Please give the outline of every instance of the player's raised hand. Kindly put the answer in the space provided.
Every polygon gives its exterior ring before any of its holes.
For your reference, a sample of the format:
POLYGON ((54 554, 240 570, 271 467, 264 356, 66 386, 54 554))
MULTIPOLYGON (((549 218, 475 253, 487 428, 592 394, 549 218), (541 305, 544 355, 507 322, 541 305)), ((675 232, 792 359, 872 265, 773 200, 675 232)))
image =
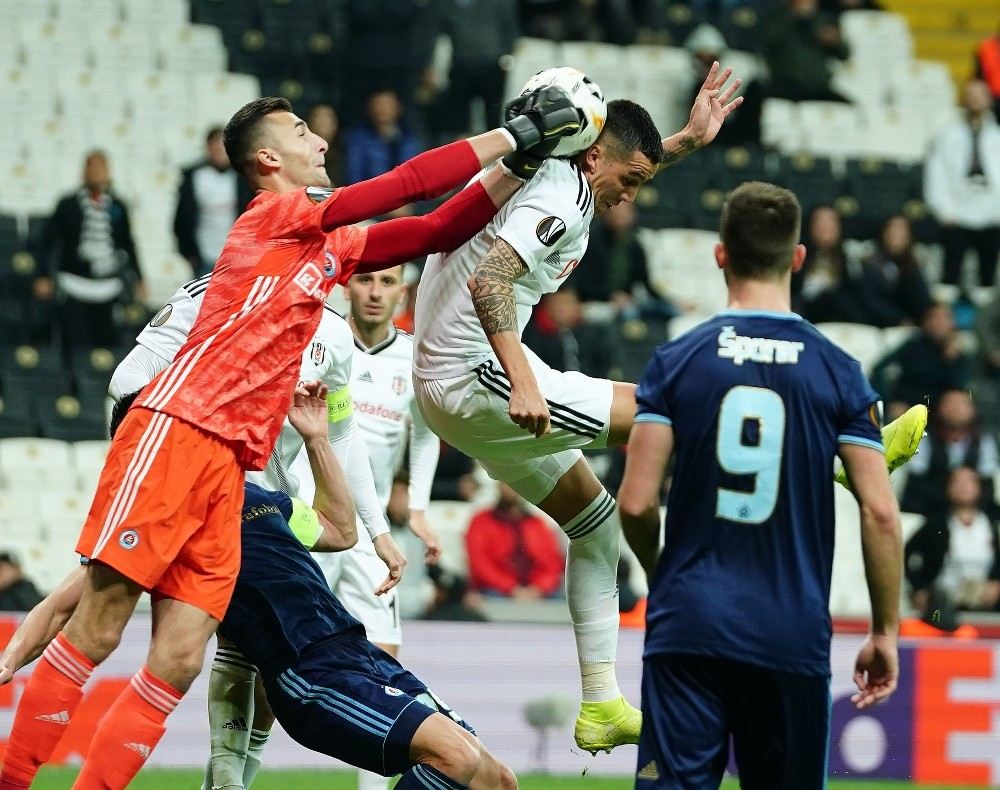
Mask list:
POLYGON ((292 404, 288 413, 289 422, 304 439, 326 438, 328 429, 327 423, 328 417, 326 396, 328 392, 328 386, 320 381, 300 381, 295 388, 292 404))
POLYGON ((728 67, 720 73, 720 64, 716 60, 710 69, 696 97, 689 116, 686 133, 700 145, 707 145, 715 139, 726 117, 743 103, 743 96, 733 98, 735 93, 742 84, 742 80, 738 78, 726 85, 733 73, 732 67, 728 67))
POLYGON ((896 688, 899 670, 897 640, 895 636, 870 634, 858 653, 855 666, 854 680, 859 691, 850 698, 857 709, 864 709, 888 698, 896 688))
POLYGON ((512 385, 508 411, 511 420, 520 427, 540 437, 549 432, 550 428, 550 413, 544 397, 537 386, 512 385))
POLYGON ((375 595, 381 595, 387 592, 397 585, 402 578, 404 569, 407 562, 406 557, 396 544, 390 533, 383 533, 375 538, 373 543, 376 554, 387 566, 389 573, 387 577, 375 591, 375 595))
POLYGON ((441 555, 441 548, 438 536, 428 521, 423 510, 410 510, 408 520, 410 529, 425 545, 425 565, 436 565, 441 555))
POLYGON ((581 114, 566 91, 556 86, 548 86, 517 98, 508 107, 514 106, 515 115, 508 117, 510 110, 505 113, 506 121, 503 127, 513 136, 518 151, 523 151, 534 147, 543 142, 554 140, 576 133, 580 129, 582 122, 581 114))

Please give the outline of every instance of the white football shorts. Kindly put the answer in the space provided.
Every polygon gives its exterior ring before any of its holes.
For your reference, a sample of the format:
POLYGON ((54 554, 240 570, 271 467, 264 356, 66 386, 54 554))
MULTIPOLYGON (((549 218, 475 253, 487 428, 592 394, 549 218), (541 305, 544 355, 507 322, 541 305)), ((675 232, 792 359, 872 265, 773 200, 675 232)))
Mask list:
POLYGON ((364 528, 359 525, 357 544, 348 551, 312 554, 322 569, 332 591, 350 613, 365 626, 368 640, 376 644, 400 646, 402 635, 396 588, 381 596, 375 596, 374 591, 388 576, 387 566, 376 554, 371 539, 364 528))
POLYGON ((560 478, 583 456, 579 448, 606 448, 614 387, 610 380, 593 378, 578 372, 561 372, 548 366, 526 347, 522 346, 550 410, 551 426, 550 432, 538 438, 511 421, 508 412, 510 383, 496 359, 487 360, 468 373, 450 379, 423 379, 414 375, 414 390, 418 405, 429 427, 444 441, 480 462, 491 478, 507 483, 528 501, 537 504, 551 492, 560 478))

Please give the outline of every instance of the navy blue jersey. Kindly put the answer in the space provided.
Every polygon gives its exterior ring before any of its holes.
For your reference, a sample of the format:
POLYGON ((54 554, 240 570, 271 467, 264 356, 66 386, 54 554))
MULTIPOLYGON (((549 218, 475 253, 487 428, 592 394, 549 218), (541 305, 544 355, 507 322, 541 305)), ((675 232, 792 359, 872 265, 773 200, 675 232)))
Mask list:
POLYGON ((834 543, 833 465, 839 443, 854 443, 882 450, 877 397, 856 360, 823 337, 817 329, 796 314, 727 310, 656 350, 637 391, 638 421, 657 421, 672 425, 675 439, 675 463, 667 510, 664 549, 652 581, 647 610, 646 655, 681 652, 712 655, 797 673, 828 675, 831 626, 828 605, 834 543))
POLYGON ((274 676, 296 663, 302 652, 315 643, 341 633, 353 630, 365 634, 360 622, 350 615, 331 591, 319 566, 289 527, 288 521, 292 515, 292 501, 286 494, 266 490, 246 482, 241 527, 241 565, 232 600, 219 629, 220 633, 237 647, 266 676, 274 676))

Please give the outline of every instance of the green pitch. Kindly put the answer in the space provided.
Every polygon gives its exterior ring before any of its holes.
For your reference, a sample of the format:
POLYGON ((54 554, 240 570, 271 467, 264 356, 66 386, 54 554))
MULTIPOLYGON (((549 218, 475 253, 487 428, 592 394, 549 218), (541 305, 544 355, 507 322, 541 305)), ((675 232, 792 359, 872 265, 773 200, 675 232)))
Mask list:
MULTIPOLYGON (((307 788, 321 790, 356 790, 356 778, 351 774, 328 771, 268 771, 266 766, 252 786, 252 790, 299 790, 307 788)), ((550 776, 524 775, 519 778, 520 790, 570 790, 575 787, 584 790, 630 790, 632 784, 628 780, 591 776, 550 776)), ((160 770, 150 769, 142 772, 136 780, 129 785, 129 790, 196 790, 200 787, 201 773, 189 770, 160 770)), ((869 780, 853 781, 831 781, 829 790, 887 790, 918 787, 922 790, 971 790, 965 786, 917 785, 905 782, 876 782, 869 780)), ((68 790, 77 771, 71 769, 43 768, 32 790, 68 790)), ((738 782, 728 781, 722 785, 722 790, 738 790, 738 782)))

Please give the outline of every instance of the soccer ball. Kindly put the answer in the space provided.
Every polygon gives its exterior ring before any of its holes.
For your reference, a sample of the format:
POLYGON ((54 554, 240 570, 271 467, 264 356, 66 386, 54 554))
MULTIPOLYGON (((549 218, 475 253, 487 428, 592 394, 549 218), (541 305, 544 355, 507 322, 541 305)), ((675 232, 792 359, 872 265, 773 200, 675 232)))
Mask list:
POLYGON ((579 70, 569 67, 553 67, 539 72, 529 79, 522 89, 521 96, 539 88, 555 85, 564 89, 580 112, 583 124, 578 132, 570 136, 561 138, 552 155, 565 157, 575 154, 587 148, 595 142, 603 128, 608 114, 602 90, 599 86, 579 70))

